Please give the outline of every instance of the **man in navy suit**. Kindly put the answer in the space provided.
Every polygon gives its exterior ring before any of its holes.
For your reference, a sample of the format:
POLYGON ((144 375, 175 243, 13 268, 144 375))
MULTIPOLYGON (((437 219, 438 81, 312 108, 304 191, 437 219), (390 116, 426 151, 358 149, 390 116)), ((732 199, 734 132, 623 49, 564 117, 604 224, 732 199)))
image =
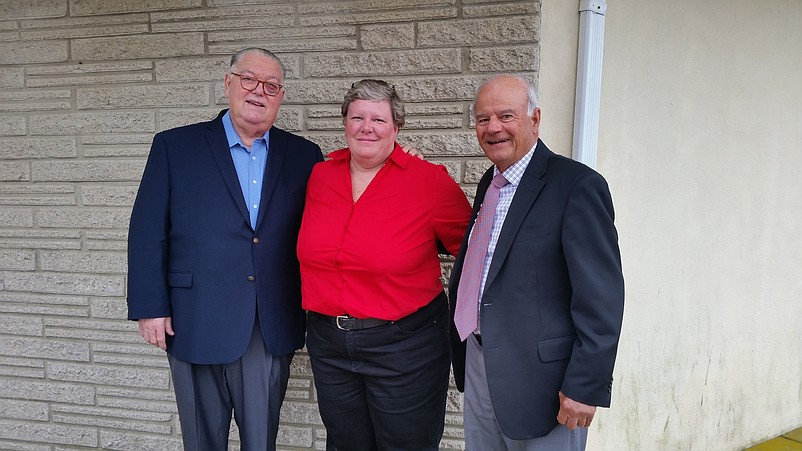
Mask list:
POLYGON ((484 152, 493 163, 478 185, 472 221, 452 272, 449 294, 452 305, 452 349, 453 365, 458 388, 465 391, 464 422, 467 450, 584 450, 587 434, 597 406, 609 406, 613 370, 623 315, 624 287, 611 197, 605 179, 587 166, 551 152, 538 137, 540 118, 536 92, 530 83, 513 75, 499 75, 480 85, 474 104, 477 137, 484 152))
POLYGON ((226 450, 232 411, 238 425, 243 451, 275 449, 280 407, 286 392, 290 363, 296 349, 303 347, 305 316, 301 308, 299 266, 295 252, 308 176, 322 155, 318 145, 273 126, 284 95, 283 83, 285 72, 279 59, 268 50, 253 48, 235 53, 225 77, 225 92, 230 104, 216 119, 158 133, 154 139, 131 216, 129 235, 128 318, 139 322, 139 331, 146 341, 167 351, 174 384, 185 450, 226 450))

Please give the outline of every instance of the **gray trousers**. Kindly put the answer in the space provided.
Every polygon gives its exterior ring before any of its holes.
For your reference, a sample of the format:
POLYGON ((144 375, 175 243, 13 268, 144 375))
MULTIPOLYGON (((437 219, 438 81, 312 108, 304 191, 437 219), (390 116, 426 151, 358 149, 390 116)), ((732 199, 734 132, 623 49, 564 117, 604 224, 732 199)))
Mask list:
POLYGON ((513 440, 503 435, 497 423, 488 388, 482 348, 472 334, 467 340, 464 409, 464 422, 466 451, 583 451, 586 445, 587 435, 587 428, 578 428, 571 430, 559 424, 546 436, 527 440, 513 440))
POLYGON ((227 364, 202 365, 184 362, 168 355, 174 386, 185 451, 227 451, 232 411, 239 430, 242 451, 274 451, 278 430, 280 409, 286 392, 292 355, 273 357, 265 347, 259 325, 257 320, 248 348, 238 360, 227 364))

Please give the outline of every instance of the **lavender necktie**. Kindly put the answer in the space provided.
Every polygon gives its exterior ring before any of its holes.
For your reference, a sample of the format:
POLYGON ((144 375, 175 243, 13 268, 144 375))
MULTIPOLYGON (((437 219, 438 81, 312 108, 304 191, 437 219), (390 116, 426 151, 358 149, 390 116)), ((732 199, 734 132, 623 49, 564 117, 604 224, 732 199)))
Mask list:
POLYGON ((494 220, 495 211, 498 203, 500 188, 509 183, 500 172, 493 179, 486 193, 473 228, 464 261, 457 294, 457 300, 455 314, 455 323, 461 340, 465 340, 477 327, 481 283, 484 263, 487 253, 494 220))

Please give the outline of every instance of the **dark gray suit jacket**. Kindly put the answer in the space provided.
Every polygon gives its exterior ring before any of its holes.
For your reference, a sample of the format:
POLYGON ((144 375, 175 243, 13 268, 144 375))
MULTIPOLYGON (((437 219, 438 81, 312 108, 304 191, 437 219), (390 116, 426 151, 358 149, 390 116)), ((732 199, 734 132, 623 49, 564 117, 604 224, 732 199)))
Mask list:
MULTIPOLYGON (((589 405, 609 406, 613 371, 623 314, 624 286, 611 197, 605 179, 582 163, 554 154, 539 140, 533 157, 517 189, 499 237, 483 293, 480 322, 489 389, 496 416, 503 433, 511 439, 528 439, 547 435, 557 424, 556 418, 559 408, 558 393, 561 389, 567 397, 589 405)), ((454 372, 459 390, 464 388, 465 342, 460 342, 452 321, 451 341, 454 372)), ((452 272, 449 291, 452 302, 452 320, 467 241, 466 236, 452 272)), ((479 182, 471 223, 472 227, 493 173, 492 166, 479 182)))

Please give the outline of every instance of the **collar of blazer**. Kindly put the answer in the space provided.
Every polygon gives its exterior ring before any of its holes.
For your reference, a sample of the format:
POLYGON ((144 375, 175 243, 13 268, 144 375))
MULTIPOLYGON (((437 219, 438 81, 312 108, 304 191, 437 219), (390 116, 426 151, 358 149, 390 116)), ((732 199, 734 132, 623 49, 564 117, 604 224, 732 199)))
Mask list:
MULTIPOLYGON (((516 190, 513 201, 510 206, 497 242, 486 280, 485 286, 489 286, 498 273, 526 216, 530 210, 535 200, 545 185, 544 177, 547 171, 549 159, 554 155, 540 139, 537 145, 531 160, 516 190)), ((490 180, 486 174, 483 178, 482 195, 483 197, 490 180), (489 180, 484 184, 486 178, 489 180)), ((491 179, 493 171, 491 166, 489 172, 491 179)))
MULTIPOLYGON (((232 159, 222 120, 223 115, 228 111, 223 109, 215 119, 207 123, 207 141, 209 149, 218 165, 223 179, 228 190, 246 222, 250 223, 250 217, 247 207, 232 159)), ((276 186, 286 155, 286 132, 274 126, 270 130, 268 148, 268 157, 263 182, 259 213, 257 219, 257 228, 261 224, 266 210, 276 186)))

